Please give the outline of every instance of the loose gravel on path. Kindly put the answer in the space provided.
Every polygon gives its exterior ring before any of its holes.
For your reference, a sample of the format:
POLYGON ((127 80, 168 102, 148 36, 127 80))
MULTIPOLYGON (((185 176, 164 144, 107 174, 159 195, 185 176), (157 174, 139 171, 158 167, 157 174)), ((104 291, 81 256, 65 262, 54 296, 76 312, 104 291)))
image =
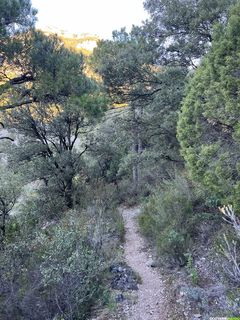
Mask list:
POLYGON ((124 219, 126 231, 125 254, 126 262, 134 271, 138 273, 141 278, 142 284, 139 285, 137 304, 133 304, 127 312, 126 316, 128 320, 166 320, 164 301, 164 286, 160 275, 157 270, 152 268, 147 262, 149 261, 149 257, 145 249, 146 247, 144 240, 139 232, 137 219, 136 219, 140 211, 138 208, 131 208, 127 209, 123 209, 122 214, 124 219))

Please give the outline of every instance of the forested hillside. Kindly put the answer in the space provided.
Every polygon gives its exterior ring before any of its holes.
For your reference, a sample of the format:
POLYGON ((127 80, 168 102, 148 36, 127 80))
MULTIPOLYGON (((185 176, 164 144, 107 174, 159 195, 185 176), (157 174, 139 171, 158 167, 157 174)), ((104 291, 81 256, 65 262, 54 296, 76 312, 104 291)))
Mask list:
MULTIPOLYGON (((37 13, 29 0, 0 0, 0 262, 0 319, 7 320, 70 320, 93 319, 96 311, 108 309, 106 319, 129 319, 123 314, 119 314, 112 276, 116 263, 125 264, 123 250, 126 233, 120 207, 141 207, 138 224, 154 259, 150 266, 160 270, 166 286, 165 302, 168 313, 165 319, 209 319, 213 317, 240 317, 240 161, 240 1, 233 0, 144 0, 144 7, 150 18, 128 32, 124 29, 113 31, 112 40, 100 40, 95 37, 69 37, 35 29, 37 13), (97 42, 93 52, 80 44, 87 41, 97 42)), ((120 293, 120 301, 128 298, 120 293)))

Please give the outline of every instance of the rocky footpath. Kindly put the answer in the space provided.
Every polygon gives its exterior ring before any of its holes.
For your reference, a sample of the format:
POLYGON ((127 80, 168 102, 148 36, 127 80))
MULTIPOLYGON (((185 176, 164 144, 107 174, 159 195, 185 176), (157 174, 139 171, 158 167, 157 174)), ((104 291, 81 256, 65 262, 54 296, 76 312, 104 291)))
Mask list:
POLYGON ((141 279, 141 285, 140 283, 136 298, 136 302, 126 311, 125 309, 126 319, 131 320, 166 320, 166 301, 164 293, 164 283, 158 270, 154 268, 155 264, 153 259, 149 255, 148 251, 146 249, 146 243, 141 235, 139 231, 137 218, 140 211, 138 208, 131 208, 127 209, 123 209, 122 213, 124 219, 126 231, 125 256, 127 264, 138 274, 141 279))

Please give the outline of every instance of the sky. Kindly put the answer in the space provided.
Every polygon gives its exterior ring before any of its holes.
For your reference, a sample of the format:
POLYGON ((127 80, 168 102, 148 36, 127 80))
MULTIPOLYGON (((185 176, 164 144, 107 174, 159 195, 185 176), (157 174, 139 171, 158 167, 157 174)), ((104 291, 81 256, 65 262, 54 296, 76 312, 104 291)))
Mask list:
POLYGON ((32 0, 32 4, 34 8, 38 9, 38 18, 37 27, 43 29, 47 27, 55 28, 76 34, 87 33, 93 34, 105 39, 110 38, 113 30, 119 30, 123 27, 126 27, 129 32, 132 25, 140 25, 142 21, 147 18, 147 14, 143 7, 143 0, 32 0))

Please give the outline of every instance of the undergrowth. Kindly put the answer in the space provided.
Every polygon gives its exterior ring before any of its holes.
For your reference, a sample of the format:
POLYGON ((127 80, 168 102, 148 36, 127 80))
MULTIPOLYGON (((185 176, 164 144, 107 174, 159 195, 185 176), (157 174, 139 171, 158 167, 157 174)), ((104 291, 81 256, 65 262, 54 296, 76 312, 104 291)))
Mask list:
POLYGON ((204 203, 203 196, 199 190, 195 190, 193 186, 188 182, 187 178, 182 175, 179 175, 170 180, 164 181, 162 185, 157 189, 154 192, 143 205, 141 214, 139 218, 140 231, 149 239, 156 248, 158 256, 163 262, 166 262, 172 265, 185 265, 188 261, 188 254, 191 250, 192 245, 197 232, 197 226, 205 220, 211 219, 210 214, 204 212, 204 208, 199 208, 199 203, 204 203))

